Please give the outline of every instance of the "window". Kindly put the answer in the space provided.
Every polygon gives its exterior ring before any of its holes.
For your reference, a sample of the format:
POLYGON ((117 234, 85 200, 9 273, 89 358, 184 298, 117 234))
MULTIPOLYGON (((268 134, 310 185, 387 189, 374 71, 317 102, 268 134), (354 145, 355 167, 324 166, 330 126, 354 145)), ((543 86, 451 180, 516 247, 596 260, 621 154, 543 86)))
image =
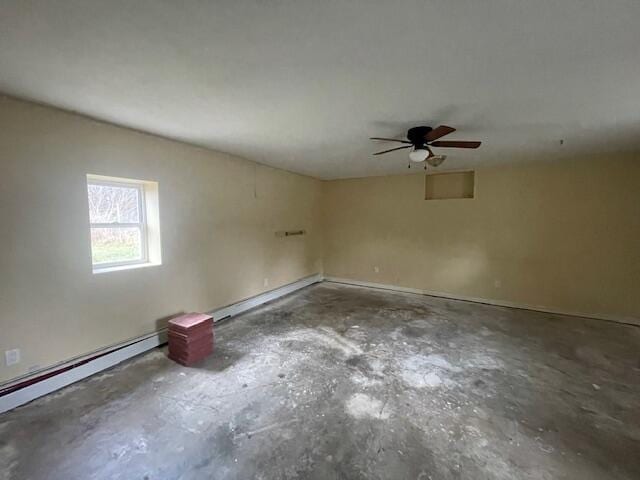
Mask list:
MULTIPOLYGON (((157 258, 153 262, 150 254, 150 243, 153 243, 154 236, 149 234, 149 221, 148 191, 153 190, 150 186, 156 185, 155 196, 157 200, 157 183, 88 175, 87 182, 90 228, 92 262, 94 273, 127 267, 139 266, 145 264, 159 263, 159 245, 151 250, 157 250, 157 258)), ((157 215, 154 223, 157 225, 157 215)))

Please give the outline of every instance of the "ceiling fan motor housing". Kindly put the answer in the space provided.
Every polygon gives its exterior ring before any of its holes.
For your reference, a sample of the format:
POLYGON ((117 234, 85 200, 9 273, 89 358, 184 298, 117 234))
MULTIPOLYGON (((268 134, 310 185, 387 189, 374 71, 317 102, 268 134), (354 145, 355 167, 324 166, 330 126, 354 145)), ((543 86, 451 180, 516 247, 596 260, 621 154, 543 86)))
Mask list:
POLYGON ((426 142, 425 137, 433 128, 426 126, 417 126, 409 129, 407 133, 407 137, 410 142, 414 145, 416 149, 424 149, 426 142))
POLYGON ((440 138, 457 130, 451 126, 441 125, 436 128, 425 126, 419 126, 411 128, 407 131, 407 140, 402 140, 395 138, 370 137, 371 140, 379 140, 400 143, 405 145, 374 153, 374 155, 380 155, 400 150, 413 148, 409 155, 411 160, 415 162, 421 162, 431 157, 435 156, 430 147, 455 148, 462 148, 473 149, 477 148, 482 144, 478 141, 441 141, 440 138))

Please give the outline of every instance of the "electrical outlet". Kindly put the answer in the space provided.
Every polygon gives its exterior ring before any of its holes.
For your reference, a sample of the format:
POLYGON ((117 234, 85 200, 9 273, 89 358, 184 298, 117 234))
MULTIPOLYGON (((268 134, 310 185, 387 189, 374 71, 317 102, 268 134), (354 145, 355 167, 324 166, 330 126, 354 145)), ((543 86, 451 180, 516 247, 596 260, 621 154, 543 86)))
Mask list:
POLYGON ((379 273, 379 268, 378 266, 374 266, 374 271, 375 273, 379 273))
POLYGON ((494 279, 494 287, 497 288, 501 288, 501 280, 496 279, 495 281, 494 279))
POLYGON ((9 366, 17 364, 20 362, 20 350, 18 349, 11 349, 13 350, 9 350, 5 351, 5 360, 6 366, 9 366))
POLYGON ((263 282, 263 286, 266 287, 270 286, 269 285, 269 280, 268 278, 264 278, 263 282))

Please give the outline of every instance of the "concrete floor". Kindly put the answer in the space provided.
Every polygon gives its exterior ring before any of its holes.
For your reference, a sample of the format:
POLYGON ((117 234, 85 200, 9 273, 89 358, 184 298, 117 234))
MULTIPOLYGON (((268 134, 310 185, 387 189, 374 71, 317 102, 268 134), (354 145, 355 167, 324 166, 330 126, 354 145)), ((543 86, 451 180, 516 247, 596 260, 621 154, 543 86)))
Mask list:
POLYGON ((164 349, 157 349, 99 375, 0 416, 0 479, 323 479, 607 479, 640 479, 640 328, 612 323, 326 283, 310 287, 216 327, 216 354, 196 368, 184 368, 168 360, 164 349))

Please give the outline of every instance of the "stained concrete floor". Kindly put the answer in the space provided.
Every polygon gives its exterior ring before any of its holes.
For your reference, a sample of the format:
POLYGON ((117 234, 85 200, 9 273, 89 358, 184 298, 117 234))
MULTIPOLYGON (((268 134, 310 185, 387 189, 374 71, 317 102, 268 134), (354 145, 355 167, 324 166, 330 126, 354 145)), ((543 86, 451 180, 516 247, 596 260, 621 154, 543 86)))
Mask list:
POLYGON ((640 479, 640 329, 632 326, 327 283, 308 288, 216 327, 216 353, 197 368, 180 367, 167 359, 165 349, 157 349, 110 370, 0 416, 0 479, 366 479, 640 479))

